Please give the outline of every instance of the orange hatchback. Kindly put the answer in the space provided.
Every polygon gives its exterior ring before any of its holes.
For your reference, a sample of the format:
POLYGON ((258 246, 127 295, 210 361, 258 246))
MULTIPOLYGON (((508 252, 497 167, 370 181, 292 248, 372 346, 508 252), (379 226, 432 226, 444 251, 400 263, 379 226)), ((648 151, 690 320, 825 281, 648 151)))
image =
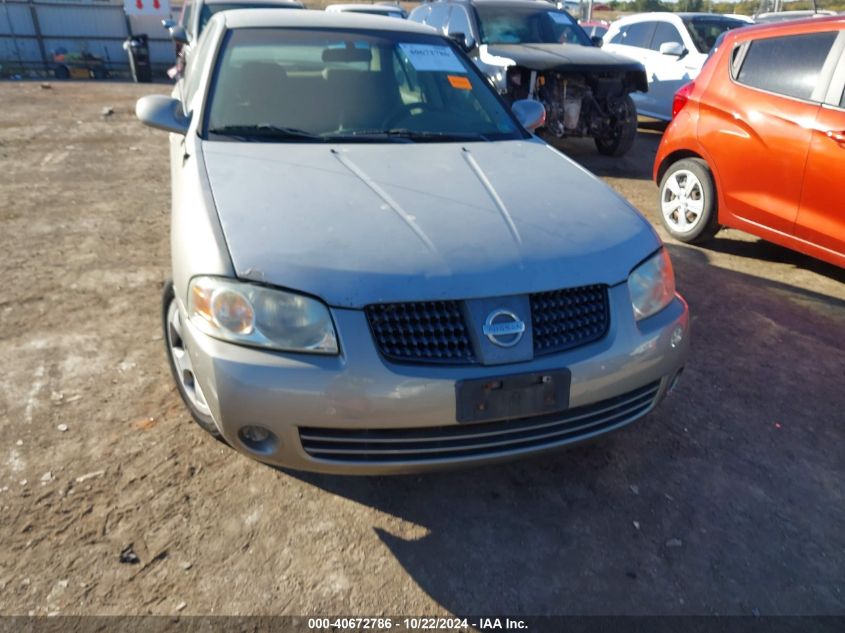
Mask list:
POLYGON ((834 17, 747 27, 728 32, 695 81, 681 88, 674 97, 673 118, 662 139, 654 165, 654 179, 659 185, 662 222, 671 235, 682 242, 699 242, 713 237, 722 226, 730 226, 845 268, 845 16, 834 17))

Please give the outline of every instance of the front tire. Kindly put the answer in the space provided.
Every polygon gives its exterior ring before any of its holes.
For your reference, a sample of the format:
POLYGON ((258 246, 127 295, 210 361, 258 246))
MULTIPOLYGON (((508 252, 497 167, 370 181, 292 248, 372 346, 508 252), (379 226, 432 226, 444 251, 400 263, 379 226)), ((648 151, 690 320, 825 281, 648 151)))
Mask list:
POLYGON ((183 338, 185 325, 176 300, 172 281, 168 281, 164 287, 162 297, 162 315, 163 335, 170 369, 180 395, 191 415, 198 425, 218 440, 222 440, 222 436, 212 418, 209 407, 201 388, 196 379, 190 355, 183 338))
POLYGON ((696 158, 687 158, 672 164, 661 179, 659 190, 659 200, 662 224, 675 239, 685 243, 700 243, 713 238, 719 230, 717 201, 712 173, 704 160, 696 158))
POLYGON ((631 148, 636 138, 638 123, 636 106, 630 95, 626 96, 613 105, 611 115, 612 123, 602 136, 596 136, 594 140, 599 153, 605 155, 619 157, 627 153, 631 148))

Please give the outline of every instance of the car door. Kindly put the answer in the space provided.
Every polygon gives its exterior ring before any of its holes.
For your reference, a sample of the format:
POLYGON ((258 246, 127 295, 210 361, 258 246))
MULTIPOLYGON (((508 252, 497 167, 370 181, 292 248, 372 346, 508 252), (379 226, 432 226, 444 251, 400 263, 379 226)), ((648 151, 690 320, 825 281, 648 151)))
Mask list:
POLYGON ((741 44, 730 53, 718 74, 711 79, 706 98, 701 101, 698 138, 709 154, 709 161, 716 171, 726 210, 742 221, 770 228, 784 234, 792 234, 798 211, 805 164, 811 140, 811 130, 819 110, 819 78, 836 32, 795 34, 754 39, 741 44))
POLYGON ((408 21, 424 24, 426 23, 426 20, 431 11, 432 5, 430 4, 423 4, 412 10, 408 16, 408 21))
POLYGON ((448 22, 451 5, 443 3, 437 3, 432 5, 431 11, 427 16, 425 20, 425 24, 434 28, 441 34, 445 34, 446 23, 448 22))
MULTIPOLYGON (((641 62, 647 69, 652 56, 650 45, 657 24, 652 21, 639 21, 621 26, 618 32, 610 37, 605 48, 611 52, 617 53, 641 62)), ((650 91, 646 93, 638 92, 631 93, 631 97, 635 101, 638 111, 645 113, 653 111, 654 107, 652 96, 650 91)))
POLYGON ((819 108, 812 134, 805 170, 801 201, 795 228, 796 237, 838 254, 845 259, 845 199, 842 194, 845 183, 845 49, 845 31, 840 31, 827 66, 831 68, 832 80, 823 105, 819 108))
POLYGON ((470 18, 465 8, 461 6, 455 5, 450 13, 446 30, 446 36, 454 39, 456 35, 461 34, 465 36, 463 43, 473 45, 477 42, 477 34, 473 32, 470 18))
POLYGON ((679 88, 695 78, 700 70, 700 64, 695 63, 699 56, 692 45, 685 40, 675 24, 665 21, 656 22, 655 30, 650 45, 650 53, 645 64, 648 77, 649 107, 651 115, 666 120, 670 120, 674 95, 679 88), (660 51, 663 44, 676 44, 681 52, 680 54, 660 51))
MULTIPOLYGON (((190 21, 192 14, 193 4, 193 0, 185 0, 180 11, 180 15, 177 22, 187 33, 190 26, 190 21)), ((175 43, 177 57, 179 56, 184 45, 180 43, 175 43)))

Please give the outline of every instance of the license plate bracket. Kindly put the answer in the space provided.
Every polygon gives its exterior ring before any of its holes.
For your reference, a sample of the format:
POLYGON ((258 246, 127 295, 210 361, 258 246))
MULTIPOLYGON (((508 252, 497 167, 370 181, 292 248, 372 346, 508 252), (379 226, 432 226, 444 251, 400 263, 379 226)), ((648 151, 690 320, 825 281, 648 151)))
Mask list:
POLYGON ((488 421, 499 419, 520 418, 546 414, 568 409, 571 381, 571 372, 567 369, 553 370, 458 381, 456 385, 456 418, 459 423, 488 421))

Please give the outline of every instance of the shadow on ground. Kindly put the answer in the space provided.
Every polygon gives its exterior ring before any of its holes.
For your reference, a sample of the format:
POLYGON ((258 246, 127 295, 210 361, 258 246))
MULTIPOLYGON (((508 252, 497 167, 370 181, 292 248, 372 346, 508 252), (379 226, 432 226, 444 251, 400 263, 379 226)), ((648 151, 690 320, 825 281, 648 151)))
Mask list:
POLYGON ((841 553, 845 545, 845 501, 841 484, 843 439, 841 382, 845 371, 844 305, 824 295, 708 265, 705 252, 678 244, 671 247, 687 289, 693 316, 693 352, 680 386, 654 413, 621 431, 589 444, 530 460, 442 474, 388 478, 344 478, 290 473, 307 483, 426 528, 424 537, 412 540, 377 529, 381 541, 425 592, 448 611, 462 613, 580 614, 683 613, 751 614, 844 613, 841 553), (836 322, 799 304, 810 295, 836 313, 836 322), (784 292, 797 301, 783 301, 784 292), (763 403, 750 410, 748 402, 763 403))
POLYGON ((710 251, 754 260, 788 265, 815 273, 845 284, 845 270, 833 265, 795 251, 761 239, 751 241, 733 238, 730 231, 722 231, 713 239, 699 246, 702 251, 710 251))
POLYGON ((666 123, 654 121, 641 121, 637 137, 633 146, 628 153, 620 157, 603 156, 599 154, 592 139, 545 139, 562 152, 585 166, 593 173, 600 177, 619 178, 650 181, 652 177, 652 166, 666 123))

